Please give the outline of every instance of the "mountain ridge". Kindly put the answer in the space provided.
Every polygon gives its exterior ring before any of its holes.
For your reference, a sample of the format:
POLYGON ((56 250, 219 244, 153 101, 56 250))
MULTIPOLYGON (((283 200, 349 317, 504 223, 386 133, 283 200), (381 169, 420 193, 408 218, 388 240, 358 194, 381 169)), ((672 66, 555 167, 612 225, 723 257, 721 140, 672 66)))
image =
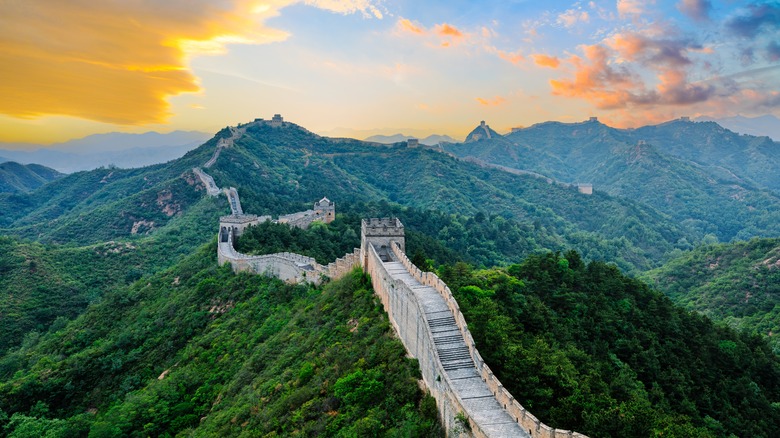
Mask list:
POLYGON ((64 174, 45 166, 37 164, 30 164, 24 165, 10 160, 5 162, 0 162, 0 193, 7 193, 28 192, 57 179, 62 178, 64 174))
POLYGON ((181 157, 188 151, 200 145, 211 137, 211 134, 195 131, 175 131, 164 134, 151 131, 141 134, 117 133, 95 134, 85 137, 47 146, 35 145, 9 144, 0 143, 0 154, 22 163, 36 163, 45 165, 66 173, 88 170, 103 166, 116 166, 126 168, 131 168, 157 164, 181 157), (6 150, 4 146, 12 148, 6 150))

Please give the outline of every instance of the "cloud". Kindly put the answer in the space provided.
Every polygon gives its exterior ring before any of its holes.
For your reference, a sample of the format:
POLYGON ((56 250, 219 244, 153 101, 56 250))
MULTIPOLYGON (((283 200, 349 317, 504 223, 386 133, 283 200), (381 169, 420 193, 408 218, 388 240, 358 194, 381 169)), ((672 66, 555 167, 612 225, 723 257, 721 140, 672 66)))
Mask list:
MULTIPOLYGON (((55 0, 0 2, 0 113, 19 118, 36 118, 47 115, 65 115, 101 122, 128 125, 164 123, 170 115, 168 98, 177 94, 200 91, 198 80, 189 68, 189 58, 198 55, 224 53, 228 44, 261 44, 285 40, 287 33, 267 26, 264 22, 293 0, 274 0, 262 3, 246 0, 172 0, 161 2, 150 0, 127 1, 55 0)), ((373 11, 364 0, 343 2, 317 1, 308 3, 336 12, 373 11)))
POLYGON ((689 17, 697 21, 706 21, 710 19, 709 15, 712 9, 712 5, 710 0, 681 0, 677 5, 678 10, 689 17))
POLYGON ((757 2, 750 5, 739 14, 726 21, 726 28, 736 35, 747 38, 754 38, 763 31, 772 31, 780 29, 780 3, 774 2, 761 3, 757 2))
POLYGON ((654 39, 638 33, 616 34, 606 40, 604 45, 583 46, 584 58, 574 57, 568 62, 573 69, 573 78, 549 81, 554 95, 584 99, 603 109, 611 109, 636 107, 680 106, 702 102, 716 96, 719 90, 712 84, 694 83, 689 80, 688 70, 694 66, 687 53, 692 47, 704 52, 698 44, 669 36, 662 39, 654 39), (654 73, 655 81, 648 80, 654 73))
POLYGON ((448 36, 456 38, 463 38, 463 33, 459 30, 453 26, 445 23, 435 26, 435 31, 440 35, 444 36, 448 36))
POLYGON ((617 0, 617 11, 621 17, 638 16, 643 15, 646 11, 646 7, 650 6, 655 4, 655 0, 617 0))
POLYGON ((536 65, 543 67, 548 67, 553 69, 558 68, 560 64, 560 60, 556 57, 542 54, 533 54, 531 56, 534 61, 536 65))
POLYGON ((418 24, 415 23, 408 19, 400 18, 397 23, 398 28, 402 31, 408 32, 416 34, 423 34, 426 32, 424 28, 418 24))
POLYGON ((585 99, 602 109, 612 109, 624 107, 630 101, 642 101, 642 97, 632 94, 629 90, 642 89, 642 84, 639 78, 625 67, 612 65, 609 62, 609 53, 606 48, 600 45, 581 46, 585 58, 574 56, 568 61, 575 69, 574 78, 557 80, 550 80, 553 95, 585 99))
MULTIPOLYGON (((400 34, 410 34, 418 36, 425 37, 429 46, 436 47, 453 47, 467 40, 470 40, 473 35, 465 32, 448 23, 435 24, 432 28, 427 29, 422 25, 405 18, 400 18, 396 24, 396 32, 400 34)), ((486 29, 489 32, 488 28, 482 28, 479 33, 484 38, 488 38, 492 35, 485 36, 486 29)))
POLYGON ((639 61, 651 68, 660 65, 681 67, 693 64, 688 55, 689 50, 704 53, 708 51, 699 44, 685 38, 678 38, 670 31, 660 38, 655 38, 639 32, 616 33, 606 41, 607 45, 618 52, 623 59, 630 61, 639 61))
POLYGON ((589 22, 589 16, 588 12, 574 9, 569 9, 564 12, 557 17, 557 23, 562 25, 568 28, 572 27, 581 21, 585 23, 589 22))
POLYGON ((383 19, 383 13, 368 0, 305 0, 305 4, 345 15, 361 12, 364 16, 368 17, 372 16, 378 19, 383 19))
POLYGON ((479 97, 478 96, 475 100, 481 105, 486 106, 499 106, 505 103, 506 99, 500 96, 496 96, 492 99, 487 99, 479 97))
POLYGON ((766 57, 769 62, 775 62, 780 61, 780 44, 776 41, 771 41, 766 48, 767 52, 766 57))

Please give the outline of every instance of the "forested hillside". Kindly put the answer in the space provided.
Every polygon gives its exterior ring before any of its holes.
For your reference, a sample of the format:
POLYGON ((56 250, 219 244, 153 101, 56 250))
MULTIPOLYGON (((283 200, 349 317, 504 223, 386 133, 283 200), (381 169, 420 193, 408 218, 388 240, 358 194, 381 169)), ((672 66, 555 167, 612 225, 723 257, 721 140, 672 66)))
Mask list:
POLYGON ((780 362, 762 337, 743 334, 713 323, 704 316, 680 309, 662 294, 600 262, 584 263, 575 251, 564 254, 536 255, 505 269, 473 271, 463 264, 441 267, 440 274, 454 292, 481 353, 508 390, 541 420, 552 426, 576 430, 592 436, 633 437, 720 437, 731 436, 772 437, 780 427, 780 412, 776 406, 780 396, 780 362))
POLYGON ((711 235, 722 241, 780 235, 780 197, 777 190, 779 185, 772 163, 780 162, 780 145, 768 139, 737 135, 710 122, 702 123, 676 121, 660 125, 630 130, 615 129, 597 122, 567 124, 554 122, 543 123, 494 139, 482 139, 477 142, 447 145, 446 150, 460 157, 473 156, 486 162, 534 172, 568 183, 583 182, 593 183, 596 190, 638 201, 668 214, 683 226, 695 232, 698 238, 711 235))
POLYGON ((755 239, 749 241, 705 246, 684 254, 659 268, 641 275, 650 284, 667 294, 676 304, 705 314, 716 320, 722 320, 737 328, 768 337, 776 352, 780 351, 780 344, 776 337, 780 330, 780 239, 755 239))
POLYGON ((15 162, 5 161, 0 157, 0 193, 5 193, 28 192, 56 179, 63 177, 63 174, 53 169, 37 164, 31 164, 23 165, 15 162))
MULTIPOLYGON (((230 212, 224 197, 210 197, 192 170, 212 157, 220 138, 232 135, 227 128, 180 160, 140 169, 101 169, 69 175, 29 193, 0 194, 0 327, 9 335, 0 344, 0 435, 14 436, 159 436, 316 435, 333 436, 435 436, 442 433, 436 421, 435 403, 419 391, 416 362, 407 358, 361 273, 321 288, 294 286, 217 267, 214 241, 219 216, 230 212)), ((694 258, 718 246, 683 254, 730 224, 754 217, 721 206, 722 228, 712 228, 708 218, 686 222, 667 209, 703 197, 670 192, 663 210, 599 191, 588 197, 571 187, 466 162, 434 150, 321 137, 290 123, 280 129, 261 124, 243 125, 247 133, 225 148, 209 171, 220 187, 238 187, 245 213, 277 215, 305 209, 324 195, 337 203, 337 220, 303 230, 270 223, 250 228, 235 243, 245 253, 294 251, 327 263, 359 246, 361 218, 395 216, 405 224, 407 253, 420 268, 437 271, 456 294, 483 356, 518 400, 548 424, 597 436, 769 436, 780 427, 776 405, 780 402, 778 359, 761 336, 748 336, 674 306, 670 300, 619 271, 639 274, 675 255, 694 258)), ((644 190, 664 193, 663 178, 652 175, 672 168, 692 176, 677 183, 692 189, 702 184, 697 164, 662 154, 653 144, 624 151, 635 158, 633 175, 646 175, 644 190)), ((752 243, 717 262, 743 270, 764 263, 743 285, 770 284, 774 278, 769 243, 752 243), (752 264, 739 257, 740 252, 756 255, 752 264)), ((770 194, 743 182, 748 194, 734 203, 774 210, 770 194)), ((742 312, 742 323, 768 309, 773 293, 770 286, 742 312)), ((663 273, 691 265, 684 257, 649 275, 663 289, 663 273)), ((595 123, 591 147, 611 129, 595 123)), ((626 157, 619 154, 601 165, 618 168, 626 157)), ((715 283, 698 272, 688 284, 715 283)), ((682 285, 672 299, 685 303, 682 291, 696 288, 682 285)), ((617 170, 613 184, 632 187, 617 170)), ((754 223, 757 234, 775 225, 754 223)), ((685 276, 668 275, 669 285, 685 276)))
POLYGON ((262 276, 233 274, 228 268, 217 268, 215 244, 208 244, 169 270, 113 290, 75 321, 34 337, 28 336, 22 346, 0 358, 0 427, 9 437, 45 436, 172 436, 180 433, 190 436, 236 436, 240 434, 287 436, 362 436, 367 433, 394 436, 436 436, 440 433, 434 401, 424 396, 417 383, 419 372, 416 361, 406 358, 402 344, 392 336, 389 324, 365 278, 358 272, 321 289, 289 285, 262 276))

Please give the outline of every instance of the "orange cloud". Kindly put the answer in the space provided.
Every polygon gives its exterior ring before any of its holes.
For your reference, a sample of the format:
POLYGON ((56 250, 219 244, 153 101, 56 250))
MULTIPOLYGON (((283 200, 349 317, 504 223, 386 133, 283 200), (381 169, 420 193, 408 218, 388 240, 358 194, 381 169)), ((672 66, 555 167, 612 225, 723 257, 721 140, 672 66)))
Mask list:
POLYGON ((400 29, 404 31, 416 34, 423 34, 426 32, 425 29, 408 19, 403 18, 398 20, 397 24, 400 29))
POLYGON ((497 96, 492 99, 486 99, 478 97, 476 99, 477 102, 484 106, 498 106, 504 104, 506 101, 506 99, 500 96, 497 96))
POLYGON ((585 59, 575 56, 571 58, 570 62, 575 68, 574 78, 559 80, 550 80, 553 94, 561 96, 582 98, 591 102, 601 109, 611 109, 623 107, 633 98, 628 90, 634 90, 638 88, 642 88, 643 84, 626 69, 612 66, 608 61, 608 51, 602 46, 598 45, 582 46, 585 59))
POLYGON ((460 30, 446 23, 435 26, 435 31, 440 35, 444 36, 448 36, 456 38, 462 38, 463 34, 460 30))
MULTIPOLYGON (((513 64, 518 64, 526 59, 522 55, 519 51, 513 52, 508 52, 500 50, 495 50, 495 52, 500 58, 513 64)), ((493 50, 488 50, 491 51, 493 50)))
MULTIPOLYGON (((0 3, 0 113, 19 118, 35 118, 47 115, 67 115, 100 122, 129 125, 163 123, 170 116, 167 98, 182 93, 200 91, 198 81, 188 66, 188 58, 193 55, 222 53, 230 43, 266 43, 286 39, 287 33, 267 27, 263 22, 294 0, 273 0, 263 3, 247 0, 203 0, 154 2, 136 1, 38 0, 0 3)), ((314 0, 316 6, 343 13, 362 7, 367 0, 355 0, 333 4, 325 0, 314 0)))
POLYGON ((553 69, 558 68, 560 64, 560 60, 556 57, 542 54, 534 54, 530 56, 532 57, 536 65, 543 67, 548 67, 553 69))

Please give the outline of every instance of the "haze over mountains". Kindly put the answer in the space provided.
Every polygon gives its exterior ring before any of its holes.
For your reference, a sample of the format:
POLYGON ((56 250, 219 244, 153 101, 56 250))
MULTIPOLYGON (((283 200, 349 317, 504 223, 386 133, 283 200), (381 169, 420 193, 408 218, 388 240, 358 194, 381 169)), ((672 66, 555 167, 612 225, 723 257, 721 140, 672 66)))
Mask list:
POLYGON ((713 121, 726 128, 738 133, 756 136, 768 136, 776 141, 780 141, 780 119, 770 113, 762 116, 754 117, 737 116, 724 118, 698 117, 695 121, 713 121))
MULTIPOLYGON (((402 134, 389 135, 375 135, 365 138, 364 141, 376 142, 386 144, 391 144, 417 138, 412 136, 402 134)), ((459 141, 447 135, 432 134, 423 138, 419 138, 419 143, 426 145, 433 146, 443 142, 448 143, 454 143, 459 141)))
POLYGON ((15 143, 0 143, 0 156, 4 157, 1 161, 14 161, 24 164, 35 163, 53 168, 61 172, 68 173, 111 165, 124 168, 138 167, 165 162, 180 157, 209 138, 211 134, 195 131, 176 131, 164 134, 151 132, 140 134, 116 133, 96 134, 85 137, 47 146, 15 143))

